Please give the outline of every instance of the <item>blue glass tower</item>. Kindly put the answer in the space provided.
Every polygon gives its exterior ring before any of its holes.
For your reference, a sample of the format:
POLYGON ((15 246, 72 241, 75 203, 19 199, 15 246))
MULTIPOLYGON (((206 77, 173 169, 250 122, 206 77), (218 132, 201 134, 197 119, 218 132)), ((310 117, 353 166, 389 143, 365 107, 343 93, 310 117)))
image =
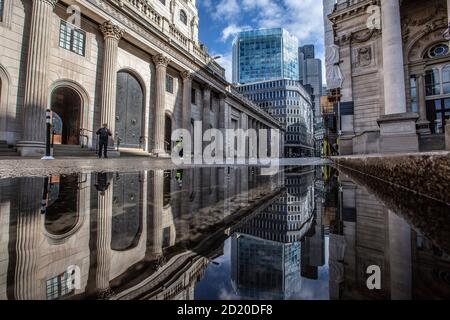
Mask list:
POLYGON ((242 84, 279 79, 299 80, 298 47, 298 39, 290 34, 285 30, 281 28, 265 29, 239 32, 233 42, 233 82, 242 84))

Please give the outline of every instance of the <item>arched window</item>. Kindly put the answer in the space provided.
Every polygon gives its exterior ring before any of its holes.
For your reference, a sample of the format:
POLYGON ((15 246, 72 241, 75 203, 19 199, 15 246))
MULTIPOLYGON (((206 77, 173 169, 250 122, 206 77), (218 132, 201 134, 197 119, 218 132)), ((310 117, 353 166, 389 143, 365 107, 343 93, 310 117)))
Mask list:
POLYGON ((180 10, 180 21, 184 23, 183 24, 187 25, 187 15, 185 11, 184 10, 180 10))

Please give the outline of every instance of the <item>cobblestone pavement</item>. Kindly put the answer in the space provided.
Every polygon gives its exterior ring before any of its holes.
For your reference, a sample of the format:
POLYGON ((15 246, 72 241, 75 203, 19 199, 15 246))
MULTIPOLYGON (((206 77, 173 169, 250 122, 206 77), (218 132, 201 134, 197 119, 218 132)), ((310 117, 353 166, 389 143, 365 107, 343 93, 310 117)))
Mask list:
MULTIPOLYGON (((0 159, 0 178, 18 177, 25 176, 41 176, 62 174, 98 172, 129 172, 145 170, 181 168, 198 167, 202 167, 207 165, 192 165, 176 166, 170 159, 164 158, 136 157, 118 158, 106 159, 88 158, 84 159, 76 158, 64 158, 48 161, 37 159, 26 159, 22 158, 8 159, 0 159)), ((300 158, 298 159, 284 159, 280 160, 280 166, 293 166, 320 165, 329 163, 328 160, 317 158, 300 158)), ((216 165, 219 167, 225 165, 216 165)))

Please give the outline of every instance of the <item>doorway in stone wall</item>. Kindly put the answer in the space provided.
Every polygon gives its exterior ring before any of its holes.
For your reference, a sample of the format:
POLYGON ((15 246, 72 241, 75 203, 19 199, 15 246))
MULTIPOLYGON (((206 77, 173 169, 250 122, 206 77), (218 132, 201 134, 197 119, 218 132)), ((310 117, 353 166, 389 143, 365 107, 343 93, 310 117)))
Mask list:
POLYGON ((81 119, 82 99, 78 92, 69 87, 62 86, 54 89, 51 95, 51 101, 52 119, 54 131, 54 143, 56 144, 79 145, 80 141, 80 125, 81 119))

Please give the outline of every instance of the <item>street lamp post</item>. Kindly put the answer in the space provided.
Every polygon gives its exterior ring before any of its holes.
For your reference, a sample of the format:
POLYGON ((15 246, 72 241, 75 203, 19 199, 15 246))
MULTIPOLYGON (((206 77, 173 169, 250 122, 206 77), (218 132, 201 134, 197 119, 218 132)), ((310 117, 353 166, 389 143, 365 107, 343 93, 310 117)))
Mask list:
POLYGON ((52 110, 48 109, 46 111, 46 151, 45 156, 40 159, 45 160, 54 160, 54 158, 55 157, 51 156, 51 111, 52 110))

